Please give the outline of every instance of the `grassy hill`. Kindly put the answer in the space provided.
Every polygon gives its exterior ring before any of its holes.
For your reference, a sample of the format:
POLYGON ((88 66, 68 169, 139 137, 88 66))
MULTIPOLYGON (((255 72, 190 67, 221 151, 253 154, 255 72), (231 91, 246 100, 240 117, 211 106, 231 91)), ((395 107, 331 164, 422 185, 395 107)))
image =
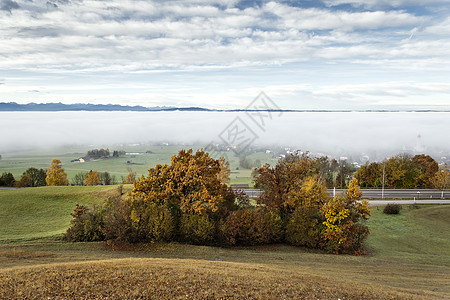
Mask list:
POLYGON ((101 203, 102 194, 104 194, 108 191, 115 190, 116 186, 100 186, 88 187, 71 186, 67 187, 42 187, 0 191, 0 242, 10 240, 25 240, 62 234, 66 230, 70 223, 71 218, 70 214, 77 204, 91 205, 96 202, 101 203))
POLYGON ((250 297, 257 298, 312 298, 316 299, 407 298, 450 298, 450 206, 422 206, 418 209, 405 206, 400 215, 384 215, 381 208, 372 207, 372 217, 369 222, 371 233, 367 242, 368 256, 338 256, 285 245, 273 245, 232 249, 178 244, 114 245, 103 243, 67 243, 56 239, 69 225, 72 211, 76 203, 90 205, 115 192, 116 187, 50 187, 0 191, 0 298, 53 297, 59 295, 64 298, 138 297, 147 296, 162 298, 250 297))

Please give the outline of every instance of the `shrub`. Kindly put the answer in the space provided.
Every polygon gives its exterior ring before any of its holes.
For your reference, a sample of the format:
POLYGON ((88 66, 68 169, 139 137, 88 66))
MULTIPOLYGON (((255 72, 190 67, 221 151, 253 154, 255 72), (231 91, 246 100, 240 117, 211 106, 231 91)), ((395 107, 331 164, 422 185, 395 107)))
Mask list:
POLYGON ((138 234, 137 230, 133 225, 131 218, 132 204, 130 199, 126 198, 122 199, 120 194, 109 198, 105 201, 105 212, 104 225, 102 231, 105 236, 105 240, 113 240, 123 242, 138 242, 138 234))
POLYGON ((180 231, 183 241, 190 243, 204 245, 213 243, 215 239, 216 233, 216 227, 213 221, 209 219, 207 215, 196 215, 184 214, 181 218, 180 227, 180 231))
POLYGON ((383 212, 383 213, 388 214, 399 214, 401 209, 401 206, 398 204, 388 204, 384 207, 383 212))
POLYGON ((133 199, 132 202, 131 218, 133 226, 137 229, 137 233, 139 241, 170 241, 173 239, 175 232, 175 224, 173 216, 166 207, 153 202, 149 202, 139 199, 133 199))
POLYGON ((298 206, 295 210, 291 215, 289 219, 288 223, 286 227, 286 241, 293 245, 298 246, 304 246, 312 248, 319 248, 321 241, 321 233, 323 226, 323 219, 320 212, 316 209, 312 207, 306 207, 298 206))
POLYGON ((265 244, 276 241, 279 241, 282 234, 281 219, 275 215, 261 211, 255 211, 251 209, 242 209, 233 212, 224 220, 220 226, 220 235, 222 244, 230 246, 233 245, 250 245, 265 244))
POLYGON ((15 186, 18 187, 32 187, 33 185, 32 179, 26 174, 24 172, 23 174, 20 179, 20 180, 15 182, 15 186))
POLYGON ((62 238, 68 241, 77 242, 97 241, 104 240, 105 237, 101 229, 103 225, 103 213, 99 208, 91 212, 86 206, 81 206, 77 204, 77 205, 72 215, 74 219, 71 221, 72 225, 66 232, 62 238))
POLYGON ((276 210, 270 210, 264 213, 264 215, 269 224, 271 242, 275 243, 280 242, 284 240, 285 233, 283 221, 278 211, 276 210))
POLYGON ((370 213, 367 200, 363 200, 362 202, 349 202, 349 199, 338 195, 325 205, 322 210, 325 218, 323 229, 322 232, 324 239, 324 246, 329 252, 337 254, 362 254, 362 245, 369 233, 369 228, 360 223, 366 220, 370 213))

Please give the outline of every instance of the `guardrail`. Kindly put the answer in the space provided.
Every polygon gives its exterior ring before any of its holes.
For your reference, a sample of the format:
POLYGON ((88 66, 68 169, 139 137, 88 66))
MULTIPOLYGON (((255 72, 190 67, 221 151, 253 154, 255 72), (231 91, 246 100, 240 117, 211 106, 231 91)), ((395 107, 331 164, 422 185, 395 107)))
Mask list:
MULTIPOLYGON (((414 199, 418 200, 433 199, 450 199, 450 190, 446 190, 420 189, 386 189, 383 191, 380 189, 361 189, 364 198, 371 199, 414 199)), ((240 189, 238 188, 233 190, 239 190, 244 192, 247 196, 252 197, 256 197, 263 193, 263 191, 259 189, 240 189)), ((343 194, 345 190, 343 189, 336 189, 335 191, 332 189, 327 190, 332 197, 334 193, 339 194, 337 193, 343 194)))

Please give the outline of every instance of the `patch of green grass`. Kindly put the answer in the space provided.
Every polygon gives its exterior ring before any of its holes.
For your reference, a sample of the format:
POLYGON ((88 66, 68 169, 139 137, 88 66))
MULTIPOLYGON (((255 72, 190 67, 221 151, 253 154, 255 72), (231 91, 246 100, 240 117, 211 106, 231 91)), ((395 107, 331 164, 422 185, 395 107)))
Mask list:
POLYGON ((111 190, 117 188, 114 186, 102 186, 86 187, 68 186, 66 187, 42 187, 0 191, 0 241, 13 240, 25 240, 62 234, 68 228, 71 218, 70 214, 77 204, 90 205, 94 203, 98 203, 102 200, 98 192, 111 190))
POLYGON ((368 224, 371 230, 367 243, 370 251, 380 258, 384 257, 409 262, 421 263, 440 266, 444 265, 450 267, 450 225, 450 206, 430 206, 420 205, 418 209, 408 206, 404 206, 399 215, 387 215, 382 212, 383 207, 372 208, 372 217, 369 219, 368 224))

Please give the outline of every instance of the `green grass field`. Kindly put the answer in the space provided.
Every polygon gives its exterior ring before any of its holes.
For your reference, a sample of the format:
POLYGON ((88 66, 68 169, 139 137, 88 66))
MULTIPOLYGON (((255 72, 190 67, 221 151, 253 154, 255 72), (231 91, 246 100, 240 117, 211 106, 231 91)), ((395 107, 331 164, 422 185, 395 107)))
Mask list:
POLYGON ((66 298, 107 296, 114 297, 159 295, 163 298, 204 298, 201 296, 231 297, 244 296, 260 298, 344 298, 348 299, 375 298, 432 298, 437 299, 450 298, 450 206, 421 206, 417 209, 405 205, 400 215, 384 215, 381 208, 373 207, 369 224, 371 231, 367 244, 368 254, 363 256, 332 255, 285 245, 274 245, 230 249, 172 243, 168 244, 110 245, 106 243, 67 243, 58 239, 69 225, 71 218, 70 213, 77 203, 92 205, 116 190, 116 186, 103 187, 47 187, 0 191, 0 298, 41 298, 62 295, 66 298))
POLYGON ((73 210, 76 204, 90 205, 101 202, 100 192, 117 188, 113 186, 99 186, 89 187, 71 186, 69 187, 46 187, 30 188, 2 191, 0 193, 0 242, 7 240, 25 240, 58 235, 62 234, 70 223, 70 214, 73 210))
MULTIPOLYGON (((50 166, 52 158, 57 158, 61 160, 63 167, 68 175, 69 181, 79 172, 87 172, 91 170, 95 170, 101 172, 110 172, 116 179, 119 183, 127 175, 129 168, 139 176, 142 175, 146 176, 149 168, 156 166, 158 164, 170 164, 171 157, 177 154, 181 149, 192 148, 194 151, 202 148, 202 145, 156 146, 110 146, 109 150, 117 149, 126 151, 127 154, 118 158, 113 158, 103 159, 81 163, 70 161, 77 159, 86 155, 87 151, 94 147, 73 147, 53 151, 53 153, 32 151, 3 154, 0 163, 0 175, 4 172, 11 172, 18 181, 25 170, 31 167, 45 170, 50 166), (145 153, 150 150, 153 153, 145 153)), ((250 170, 239 168, 239 159, 233 151, 215 153, 216 159, 223 155, 227 158, 230 164, 231 173, 230 180, 230 184, 251 184, 250 170)), ((263 164, 267 162, 273 165, 278 161, 270 155, 262 152, 248 154, 248 158, 253 161, 259 160, 263 164)))

